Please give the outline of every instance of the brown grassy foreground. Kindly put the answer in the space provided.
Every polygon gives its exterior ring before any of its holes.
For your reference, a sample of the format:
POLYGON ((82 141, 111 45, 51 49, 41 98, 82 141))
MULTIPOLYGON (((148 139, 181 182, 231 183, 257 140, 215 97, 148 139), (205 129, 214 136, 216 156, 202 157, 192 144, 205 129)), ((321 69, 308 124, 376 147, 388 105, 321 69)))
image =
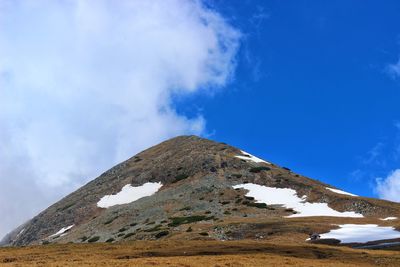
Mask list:
POLYGON ((0 266, 7 266, 275 266, 386 266, 400 266, 400 253, 396 251, 357 250, 345 247, 331 247, 322 245, 304 244, 285 245, 262 241, 138 241, 115 244, 63 244, 14 248, 0 248, 0 266))

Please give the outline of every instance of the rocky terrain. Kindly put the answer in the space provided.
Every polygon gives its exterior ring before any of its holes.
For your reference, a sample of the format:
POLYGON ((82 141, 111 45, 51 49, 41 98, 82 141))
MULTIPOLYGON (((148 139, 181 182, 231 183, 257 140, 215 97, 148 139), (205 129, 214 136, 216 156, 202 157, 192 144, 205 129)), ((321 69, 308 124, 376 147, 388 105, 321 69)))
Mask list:
MULTIPOLYGON (((229 145, 193 136, 180 136, 150 148, 121 163, 53 205, 5 237, 1 243, 6 246, 19 246, 55 243, 92 243, 103 242, 114 243, 119 241, 140 240, 253 240, 283 241, 298 243, 305 243, 310 233, 325 233, 343 227, 339 225, 374 225, 382 230, 374 240, 368 240, 351 242, 354 246, 383 240, 394 244, 400 240, 396 230, 400 230, 400 204, 381 200, 355 196, 331 186, 295 173, 289 169, 260 159, 229 145), (290 198, 294 203, 285 203, 290 198)), ((314 241, 337 244, 341 241, 334 237, 314 241)))

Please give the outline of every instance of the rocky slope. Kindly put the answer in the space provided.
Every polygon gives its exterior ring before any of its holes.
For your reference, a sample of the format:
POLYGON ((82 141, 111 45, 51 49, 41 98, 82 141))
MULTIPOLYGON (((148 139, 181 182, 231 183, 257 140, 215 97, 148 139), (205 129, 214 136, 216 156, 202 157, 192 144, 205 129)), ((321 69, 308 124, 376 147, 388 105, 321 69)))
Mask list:
POLYGON ((308 234, 314 232, 323 233, 339 227, 332 224, 356 223, 375 224, 400 229, 400 204, 381 200, 352 196, 331 186, 295 173, 289 169, 264 161, 231 146, 193 136, 180 136, 148 149, 109 170, 97 178, 53 205, 8 235, 2 240, 3 245, 15 246, 37 244, 75 242, 73 243, 114 242, 128 240, 177 239, 181 240, 194 239, 236 240, 241 239, 267 239, 295 237, 304 241, 308 234), (381 220, 388 217, 393 217, 387 220, 381 220), (294 203, 287 203, 290 199, 294 203))

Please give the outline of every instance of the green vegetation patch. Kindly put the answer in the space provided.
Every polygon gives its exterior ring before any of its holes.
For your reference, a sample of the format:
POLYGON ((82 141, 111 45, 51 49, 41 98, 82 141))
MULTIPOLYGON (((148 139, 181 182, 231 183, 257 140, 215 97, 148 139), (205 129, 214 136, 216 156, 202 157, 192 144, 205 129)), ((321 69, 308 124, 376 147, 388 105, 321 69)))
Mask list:
POLYGON ((216 218, 213 216, 209 216, 209 217, 201 215, 196 215, 198 216, 177 217, 172 217, 169 219, 173 221, 167 226, 174 227, 184 224, 187 224, 200 221, 203 221, 212 220, 216 218))
POLYGON ((152 232, 159 231, 162 226, 161 224, 157 225, 155 227, 148 229, 144 230, 144 232, 152 232))
POLYGON ((75 203, 70 203, 63 207, 57 210, 58 211, 64 211, 75 205, 77 203, 73 202, 75 203))
POLYGON ((185 179, 189 177, 189 175, 185 174, 180 174, 176 176, 175 177, 174 183, 185 179))
POLYGON ((110 238, 108 239, 104 242, 110 243, 116 240, 114 238, 110 238))
POLYGON ((165 236, 169 235, 169 231, 162 231, 158 233, 154 236, 157 238, 158 239, 165 236))
POLYGON ((99 236, 95 236, 91 238, 87 241, 90 243, 96 242, 101 238, 99 236))
POLYGON ((104 225, 106 225, 111 224, 114 220, 118 218, 118 216, 114 217, 105 222, 104 221, 104 225))
POLYGON ((267 209, 268 207, 266 203, 256 203, 247 201, 243 201, 242 204, 252 207, 267 209))
POLYGON ((290 212, 295 214, 298 212, 293 209, 291 208, 286 208, 285 210, 286 212, 290 212))
POLYGON ((125 239, 130 237, 134 235, 135 233, 131 232, 131 233, 124 234, 126 235, 123 237, 125 239))
POLYGON ((135 157, 134 162, 138 162, 142 160, 141 158, 137 157, 135 157))
POLYGON ((250 168, 250 170, 249 171, 253 173, 258 173, 262 171, 267 171, 271 170, 271 168, 264 166, 260 166, 258 167, 254 167, 250 168))

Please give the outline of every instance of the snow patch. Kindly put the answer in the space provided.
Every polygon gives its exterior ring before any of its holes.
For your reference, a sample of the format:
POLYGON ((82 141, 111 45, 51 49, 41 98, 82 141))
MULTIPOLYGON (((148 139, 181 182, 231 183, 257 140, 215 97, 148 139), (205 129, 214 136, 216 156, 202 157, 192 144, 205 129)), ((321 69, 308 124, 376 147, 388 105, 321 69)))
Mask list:
POLYGON ((234 157, 245 160, 246 161, 252 161, 258 163, 262 163, 271 164, 271 163, 261 159, 244 151, 241 150, 242 155, 237 155, 234 157))
POLYGON ((20 237, 19 236, 25 231, 25 228, 24 228, 16 235, 16 239, 20 237))
POLYGON ((324 234, 320 234, 321 238, 332 238, 337 239, 341 241, 341 243, 351 243, 355 242, 359 243, 363 243, 371 241, 390 239, 400 238, 400 232, 395 230, 394 227, 387 227, 379 226, 375 224, 363 224, 365 225, 357 224, 341 224, 339 229, 332 230, 329 232, 324 234))
POLYGON ((326 189, 338 194, 342 194, 352 196, 357 197, 359 196, 351 193, 350 193, 337 189, 326 187, 326 189))
POLYGON ((387 218, 379 219, 385 221, 392 220, 396 220, 399 218, 395 217, 385 217, 387 218))
POLYGON ((49 238, 58 236, 62 236, 66 235, 66 232, 72 228, 73 226, 74 228, 74 225, 70 225, 70 226, 65 227, 61 229, 56 233, 52 235, 49 236, 49 238))
POLYGON ((141 198, 152 195, 158 191, 162 187, 162 183, 153 183, 149 182, 140 186, 134 187, 129 184, 124 186, 121 191, 114 195, 107 195, 101 198, 97 205, 98 207, 103 208, 108 208, 116 205, 127 204, 135 201, 141 198))
POLYGON ((282 205, 287 208, 291 208, 298 213, 291 215, 287 217, 297 217, 320 216, 347 217, 353 217, 357 218, 364 217, 363 215, 358 213, 352 212, 340 212, 333 209, 329 207, 327 203, 311 203, 306 201, 306 196, 299 198, 296 191, 292 189, 288 188, 279 188, 269 187, 250 183, 245 184, 241 184, 233 186, 233 188, 243 188, 250 191, 245 195, 247 196, 254 197, 256 201, 272 205, 276 204, 282 205))

